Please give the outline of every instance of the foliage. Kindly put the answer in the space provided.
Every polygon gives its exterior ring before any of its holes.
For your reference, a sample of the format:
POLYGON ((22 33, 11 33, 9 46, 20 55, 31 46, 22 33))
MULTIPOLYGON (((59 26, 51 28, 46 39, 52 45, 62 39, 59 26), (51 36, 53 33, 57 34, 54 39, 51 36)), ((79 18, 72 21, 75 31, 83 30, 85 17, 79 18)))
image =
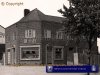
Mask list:
POLYGON ((66 32, 72 34, 70 35, 80 36, 84 36, 86 39, 89 45, 89 49, 91 49, 92 44, 94 44, 94 43, 97 39, 97 37, 100 37, 100 1, 98 0, 68 0, 70 5, 69 8, 64 5, 63 6, 63 10, 61 9, 57 11, 59 12, 65 17, 65 21, 63 22, 65 26, 66 30, 65 30, 66 32), (94 42, 91 41, 94 40, 94 42))

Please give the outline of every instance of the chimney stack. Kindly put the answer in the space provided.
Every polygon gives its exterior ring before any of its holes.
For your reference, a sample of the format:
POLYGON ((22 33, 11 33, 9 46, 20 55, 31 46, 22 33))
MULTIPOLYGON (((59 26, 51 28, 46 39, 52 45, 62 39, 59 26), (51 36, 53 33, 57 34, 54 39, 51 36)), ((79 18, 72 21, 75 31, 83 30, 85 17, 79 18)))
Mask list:
POLYGON ((30 10, 28 9, 24 9, 24 16, 27 16, 30 12, 30 10))

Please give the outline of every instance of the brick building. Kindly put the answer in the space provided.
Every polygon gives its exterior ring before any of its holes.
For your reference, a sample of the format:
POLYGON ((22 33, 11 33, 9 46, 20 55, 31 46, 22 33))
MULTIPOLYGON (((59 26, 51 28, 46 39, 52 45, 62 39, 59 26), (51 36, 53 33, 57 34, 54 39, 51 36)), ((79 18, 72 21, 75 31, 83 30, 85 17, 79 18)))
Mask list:
MULTIPOLYGON (((24 11, 24 16, 21 20, 10 26, 6 28, 6 64, 67 64, 67 61, 73 61, 73 53, 75 53, 76 51, 76 44, 72 37, 66 35, 63 30, 64 26, 63 28, 62 22, 64 19, 65 18, 54 16, 46 15, 37 9, 32 10, 34 11, 28 11, 30 10, 26 9, 24 11), (69 39, 69 43, 68 41, 69 39)), ((83 48, 83 47, 81 47, 82 44, 80 43, 78 48, 80 49, 77 52, 82 53, 83 53, 83 49, 85 50, 87 47, 87 46, 83 48)), ((83 57, 79 58, 82 59, 82 58, 83 57)), ((81 62, 80 60, 79 62, 81 62)))

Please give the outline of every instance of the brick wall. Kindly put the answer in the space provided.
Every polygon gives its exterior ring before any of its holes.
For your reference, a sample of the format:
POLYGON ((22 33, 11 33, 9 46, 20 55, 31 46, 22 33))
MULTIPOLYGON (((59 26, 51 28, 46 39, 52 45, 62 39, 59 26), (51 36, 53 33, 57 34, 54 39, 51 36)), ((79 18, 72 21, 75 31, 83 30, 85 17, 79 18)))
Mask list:
MULTIPOLYGON (((53 62, 54 64, 66 64, 67 63, 67 51, 65 46, 66 45, 66 40, 65 39, 56 39, 56 31, 57 31, 62 28, 62 24, 59 23, 56 23, 56 22, 47 22, 47 21, 44 21, 42 22, 42 26, 41 27, 42 27, 42 53, 43 55, 42 55, 42 60, 44 65, 46 63, 46 45, 49 44, 50 46, 52 46, 53 52, 54 53, 54 49, 53 48, 54 46, 63 46, 64 47, 64 59, 63 60, 54 60, 54 56, 53 56, 53 62), (44 38, 43 34, 44 35, 44 30, 51 30, 51 38, 50 39, 44 38)), ((54 54, 53 55, 54 55, 54 54)))
MULTIPOLYGON (((37 45, 41 45, 41 22, 37 21, 29 21, 31 22, 18 23, 17 27, 18 25, 18 37, 19 35, 17 42, 18 40, 18 52, 20 55, 20 46, 28 46, 37 45), (36 31, 36 42, 24 43, 25 35, 25 30, 27 30, 28 29, 35 29, 36 31)), ((29 61, 25 60, 26 61, 22 60, 24 61, 20 60, 20 56, 18 56, 18 62, 21 64, 40 64, 41 62, 41 57, 40 60, 36 61, 35 60, 31 61, 27 60, 29 61)), ((41 54, 41 49, 40 51, 40 56, 41 54)))
MULTIPOLYGON (((6 65, 8 60, 7 54, 7 50, 12 48, 14 45, 16 54, 17 56, 17 49, 18 45, 17 42, 18 38, 17 40, 18 35, 17 26, 15 23, 14 25, 10 25, 12 26, 6 28, 5 32, 5 36, 6 48, 6 65), (14 41, 12 38, 14 32, 16 35, 14 41)), ((17 57, 15 58, 17 59, 17 57)), ((17 60, 16 61, 17 64, 17 60)))

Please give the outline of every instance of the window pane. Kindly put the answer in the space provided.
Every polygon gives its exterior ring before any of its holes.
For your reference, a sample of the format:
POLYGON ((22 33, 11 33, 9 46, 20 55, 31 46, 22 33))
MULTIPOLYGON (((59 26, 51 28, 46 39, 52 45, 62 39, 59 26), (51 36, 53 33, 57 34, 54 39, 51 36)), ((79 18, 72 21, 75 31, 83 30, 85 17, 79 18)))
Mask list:
POLYGON ((61 31, 57 31, 59 32, 56 32, 56 38, 59 39, 63 39, 63 33, 61 31))
POLYGON ((35 30, 33 30, 32 33, 32 37, 35 38, 35 30))
POLYGON ((47 38, 51 38, 51 31, 49 30, 44 30, 44 37, 47 38))
POLYGON ((51 31, 49 30, 47 30, 47 38, 51 38, 51 31))
POLYGON ((38 59, 39 57, 39 47, 24 47, 26 48, 21 48, 21 58, 24 59, 38 59))
POLYGON ((73 47, 69 47, 69 51, 73 51, 74 48, 73 47))
POLYGON ((63 52, 62 54, 63 49, 61 48, 55 48, 55 59, 62 59, 63 57, 63 52))
POLYGON ((31 29, 29 30, 25 30, 25 38, 35 38, 35 30, 31 29))
POLYGON ((25 30, 25 38, 29 37, 28 36, 28 32, 29 31, 25 30))
POLYGON ((32 30, 29 30, 29 36, 31 39, 32 35, 32 30))

